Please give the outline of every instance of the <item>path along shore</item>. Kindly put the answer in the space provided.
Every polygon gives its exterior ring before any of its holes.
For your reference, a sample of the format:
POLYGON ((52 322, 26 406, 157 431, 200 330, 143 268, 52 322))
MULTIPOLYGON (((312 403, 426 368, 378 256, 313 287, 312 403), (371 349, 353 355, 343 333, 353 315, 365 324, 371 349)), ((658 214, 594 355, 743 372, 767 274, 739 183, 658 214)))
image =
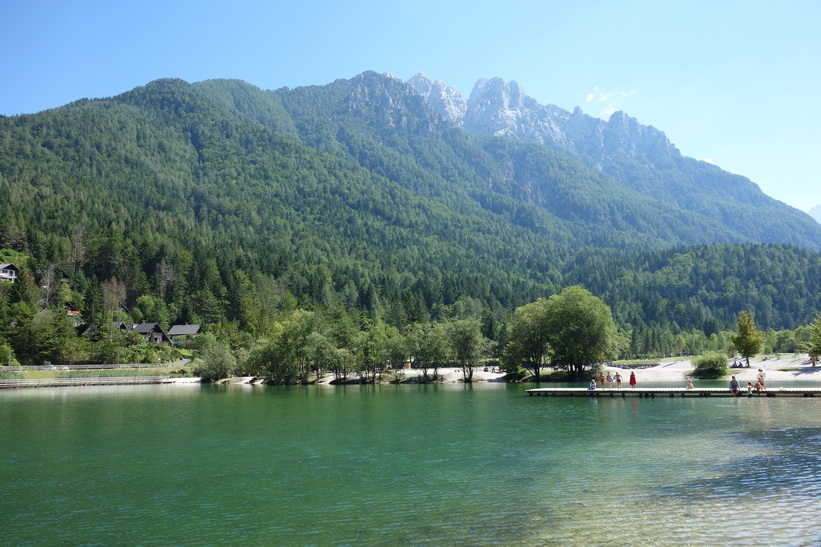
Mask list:
MULTIPOLYGON (((750 368, 730 368, 726 378, 729 382, 730 375, 734 375, 743 387, 748 382, 756 383, 759 368, 765 372, 767 387, 777 387, 777 382, 814 381, 821 384, 821 366, 811 367, 807 354, 784 354, 777 356, 773 356, 750 358, 750 368)), ((667 360, 654 367, 634 370, 639 383, 655 383, 686 384, 687 376, 694 368, 691 359, 683 358, 679 360, 667 360)), ((476 367, 474 371, 473 381, 503 381, 504 373, 485 371, 483 367, 476 367)), ((461 382, 463 377, 461 369, 448 367, 438 369, 439 375, 443 377, 443 383, 452 383, 461 382)), ((609 366, 605 370, 614 372, 620 372, 623 378, 623 385, 626 386, 632 369, 609 366)), ((400 372, 406 378, 421 376, 421 369, 405 369, 400 372)), ((328 383, 334 378, 328 375, 322 383, 328 383)), ((388 373, 383 378, 389 378, 388 373)))

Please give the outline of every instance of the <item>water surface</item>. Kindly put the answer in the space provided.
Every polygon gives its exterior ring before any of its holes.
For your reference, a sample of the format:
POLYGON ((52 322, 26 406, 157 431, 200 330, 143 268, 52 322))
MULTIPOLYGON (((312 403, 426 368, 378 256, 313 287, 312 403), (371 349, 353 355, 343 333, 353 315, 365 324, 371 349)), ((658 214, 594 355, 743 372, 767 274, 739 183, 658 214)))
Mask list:
POLYGON ((527 386, 481 383, 470 386, 318 386, 281 388, 257 386, 141 386, 32 389, 0 392, 0 543, 16 545, 69 544, 205 544, 356 545, 527 544, 812 545, 821 543, 821 400, 797 398, 683 399, 538 398, 525 396, 527 386))

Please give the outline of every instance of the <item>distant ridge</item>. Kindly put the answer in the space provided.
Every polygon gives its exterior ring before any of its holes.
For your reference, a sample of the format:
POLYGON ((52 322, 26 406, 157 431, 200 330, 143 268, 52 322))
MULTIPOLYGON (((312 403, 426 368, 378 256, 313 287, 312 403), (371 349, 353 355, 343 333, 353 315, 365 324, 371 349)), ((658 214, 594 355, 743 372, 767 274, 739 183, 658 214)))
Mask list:
POLYGON ((572 113, 554 105, 541 105, 527 95, 515 81, 505 82, 499 78, 482 79, 477 82, 467 102, 456 89, 440 81, 433 81, 419 72, 408 80, 408 84, 446 118, 473 133, 539 143, 552 148, 570 152, 579 157, 589 166, 611 177, 626 187, 679 209, 692 211, 719 222, 731 230, 741 232, 754 241, 768 242, 783 241, 787 231, 797 234, 791 242, 818 250, 816 225, 802 212, 767 196, 748 178, 726 172, 714 165, 683 156, 663 132, 651 126, 645 126, 623 112, 617 111, 606 121, 586 115, 577 107, 572 113))
POLYGON ((819 204, 814 207, 810 210, 808 214, 812 217, 820 224, 821 224, 821 204, 819 204))

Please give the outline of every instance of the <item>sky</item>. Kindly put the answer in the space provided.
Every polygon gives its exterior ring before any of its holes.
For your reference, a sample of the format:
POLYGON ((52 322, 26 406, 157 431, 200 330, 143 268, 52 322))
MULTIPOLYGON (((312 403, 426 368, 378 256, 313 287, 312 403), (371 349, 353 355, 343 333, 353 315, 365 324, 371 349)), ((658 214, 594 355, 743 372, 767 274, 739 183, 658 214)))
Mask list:
POLYGON ((247 0, 143 0, 136 2, 41 0, 0 0, 0 115, 32 113, 80 99, 114 96, 159 78, 173 77, 193 82, 216 78, 238 78, 264 89, 325 84, 372 70, 407 79, 418 72, 454 86, 467 97, 478 79, 496 77, 517 82, 534 100, 571 110, 578 105, 586 114, 605 119, 617 109, 664 132, 684 155, 711 162, 728 171, 748 177, 772 197, 804 211, 821 204, 821 104, 821 3, 814 0, 618 0, 413 1, 247 0))

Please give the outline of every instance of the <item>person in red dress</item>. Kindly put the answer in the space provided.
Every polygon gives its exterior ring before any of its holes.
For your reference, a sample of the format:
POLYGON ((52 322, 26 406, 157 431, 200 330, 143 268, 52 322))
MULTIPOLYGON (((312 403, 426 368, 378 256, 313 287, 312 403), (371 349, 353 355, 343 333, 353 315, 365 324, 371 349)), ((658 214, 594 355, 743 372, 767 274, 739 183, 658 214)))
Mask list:
POLYGON ((637 382, 636 379, 635 373, 631 371, 629 382, 631 388, 635 388, 637 382))

